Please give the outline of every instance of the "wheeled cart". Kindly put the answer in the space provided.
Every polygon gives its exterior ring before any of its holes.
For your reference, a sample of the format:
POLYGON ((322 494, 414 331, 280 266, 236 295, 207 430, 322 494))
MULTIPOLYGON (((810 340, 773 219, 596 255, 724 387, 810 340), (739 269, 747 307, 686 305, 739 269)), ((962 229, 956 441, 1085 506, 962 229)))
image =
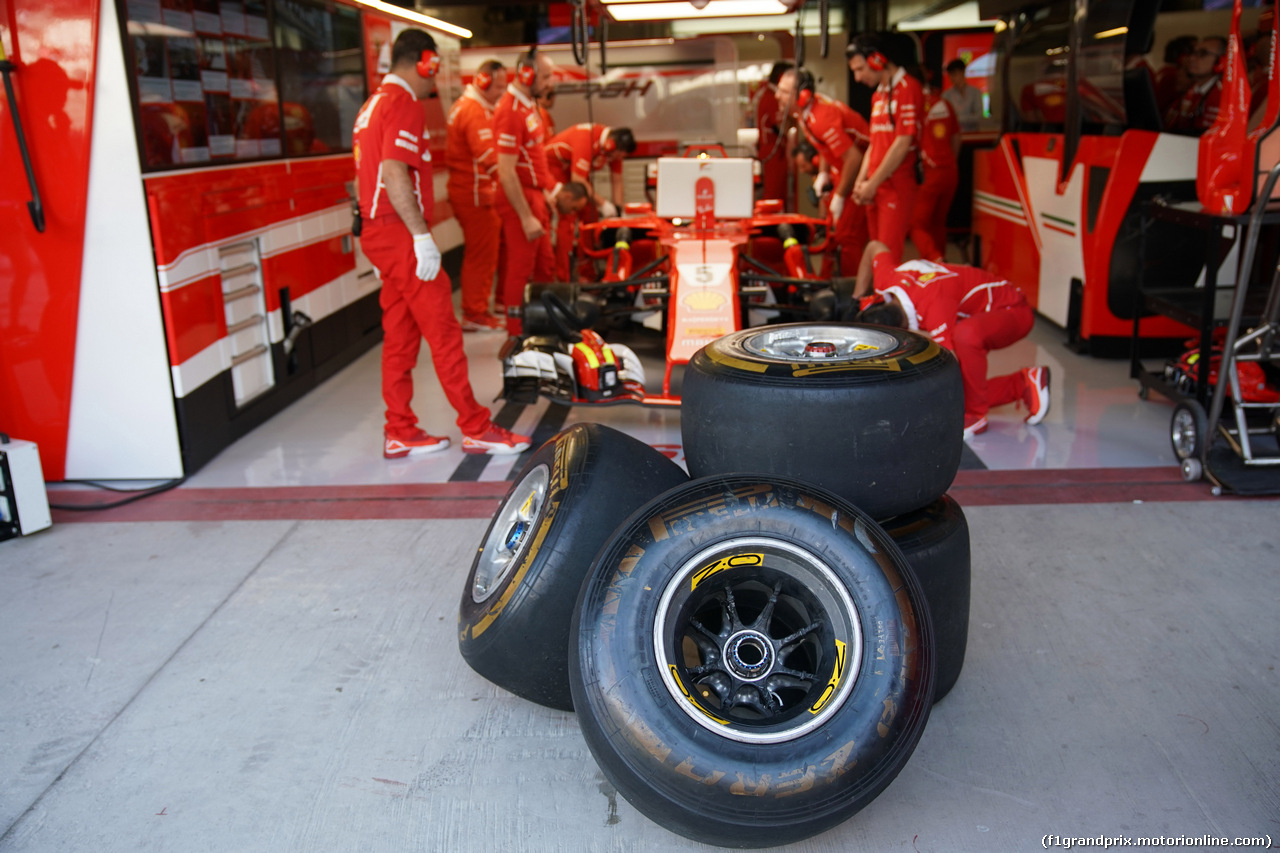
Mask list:
POLYGON ((1208 236, 1203 286, 1167 288, 1145 280, 1140 290, 1141 311, 1136 312, 1130 375, 1139 381, 1139 396, 1145 399, 1152 388, 1175 402, 1170 428, 1171 445, 1187 481, 1208 478, 1214 494, 1280 494, 1280 394, 1276 393, 1280 364, 1276 347, 1280 331, 1280 264, 1265 291, 1252 281, 1260 240, 1275 240, 1280 210, 1265 205, 1280 173, 1280 166, 1272 170, 1250 214, 1238 216, 1214 215, 1195 203, 1168 204, 1156 199, 1149 207, 1148 220, 1195 228, 1208 236), (1138 347, 1137 316, 1144 312, 1160 313, 1198 329, 1199 345, 1191 364, 1169 365, 1158 373, 1143 368, 1138 347), (1232 239, 1239 243, 1240 255, 1235 284, 1219 286, 1216 277, 1223 249, 1232 239))

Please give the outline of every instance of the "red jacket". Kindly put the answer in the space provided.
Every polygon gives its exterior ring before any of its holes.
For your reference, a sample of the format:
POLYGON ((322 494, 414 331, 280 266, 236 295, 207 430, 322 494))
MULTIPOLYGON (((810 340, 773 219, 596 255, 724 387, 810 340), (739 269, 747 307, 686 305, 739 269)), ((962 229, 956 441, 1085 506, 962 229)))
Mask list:
POLYGON ((978 313, 1025 305, 1025 297, 1014 284, 976 267, 912 260, 895 267, 890 253, 882 252, 874 259, 874 286, 877 293, 890 294, 905 308, 909 329, 924 332, 940 345, 948 349, 953 349, 952 336, 957 322, 978 313))

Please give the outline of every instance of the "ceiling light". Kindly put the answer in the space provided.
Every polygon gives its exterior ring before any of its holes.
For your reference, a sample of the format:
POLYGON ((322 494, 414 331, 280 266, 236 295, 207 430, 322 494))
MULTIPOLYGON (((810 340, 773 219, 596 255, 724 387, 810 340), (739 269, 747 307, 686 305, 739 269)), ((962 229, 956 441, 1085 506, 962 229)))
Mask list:
POLYGON ((414 11, 376 0, 355 0, 359 4, 378 11, 405 19, 463 38, 470 38, 474 35, 472 31, 414 11))
POLYGON ((666 20, 761 15, 781 15, 787 12, 786 6, 779 0, 713 0, 700 10, 688 2, 635 2, 631 0, 614 1, 607 4, 608 13, 617 21, 633 21, 666 20))

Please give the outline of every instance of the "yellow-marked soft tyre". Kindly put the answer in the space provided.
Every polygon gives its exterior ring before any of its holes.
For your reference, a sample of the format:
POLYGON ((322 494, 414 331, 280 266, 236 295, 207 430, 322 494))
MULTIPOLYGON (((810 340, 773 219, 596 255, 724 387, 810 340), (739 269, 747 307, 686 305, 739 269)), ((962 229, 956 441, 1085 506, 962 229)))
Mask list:
POLYGON ((680 467, 649 446, 614 429, 596 424, 578 424, 560 432, 536 451, 511 488, 483 537, 463 590, 459 612, 459 646, 463 657, 477 673, 516 695, 553 708, 572 710, 567 671, 569 632, 574 603, 592 560, 617 526, 642 503, 689 478, 680 467))
POLYGON ((905 330, 876 326, 817 323, 798 323, 743 330, 717 339, 698 351, 683 374, 681 429, 688 470, 693 477, 736 472, 760 472, 791 476, 829 489, 880 520, 924 507, 947 491, 958 469, 963 445, 963 387, 958 363, 952 354, 922 335, 905 330))
POLYGON ((606 777, 637 809, 662 826, 700 842, 731 847, 759 847, 789 843, 829 829, 867 805, 890 783, 911 755, 927 722, 934 688, 930 619, 921 588, 894 542, 869 516, 829 492, 788 478, 731 475, 693 480, 660 496, 634 513, 600 552, 579 596, 570 654, 572 696, 584 737, 606 777))

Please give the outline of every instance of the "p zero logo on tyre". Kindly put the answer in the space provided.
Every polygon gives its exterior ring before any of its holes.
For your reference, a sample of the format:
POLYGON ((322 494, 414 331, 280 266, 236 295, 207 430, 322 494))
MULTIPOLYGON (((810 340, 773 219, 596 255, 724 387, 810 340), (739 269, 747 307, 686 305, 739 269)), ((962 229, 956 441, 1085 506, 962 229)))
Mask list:
POLYGON ((834 670, 825 690, 818 700, 809 710, 812 714, 818 714, 836 692, 844 673, 847 660, 847 645, 836 638, 836 660, 834 670))
POLYGON ((679 690, 689 702, 707 717, 717 723, 723 725, 729 725, 728 720, 722 719, 708 712, 704 706, 689 691, 685 686, 679 676, 678 668, 674 665, 669 666, 670 673, 679 690))
POLYGON ((717 573, 738 567, 760 566, 763 562, 763 554, 757 553, 736 555, 718 560, 695 573, 691 579, 691 590, 696 590, 698 585, 717 573))

